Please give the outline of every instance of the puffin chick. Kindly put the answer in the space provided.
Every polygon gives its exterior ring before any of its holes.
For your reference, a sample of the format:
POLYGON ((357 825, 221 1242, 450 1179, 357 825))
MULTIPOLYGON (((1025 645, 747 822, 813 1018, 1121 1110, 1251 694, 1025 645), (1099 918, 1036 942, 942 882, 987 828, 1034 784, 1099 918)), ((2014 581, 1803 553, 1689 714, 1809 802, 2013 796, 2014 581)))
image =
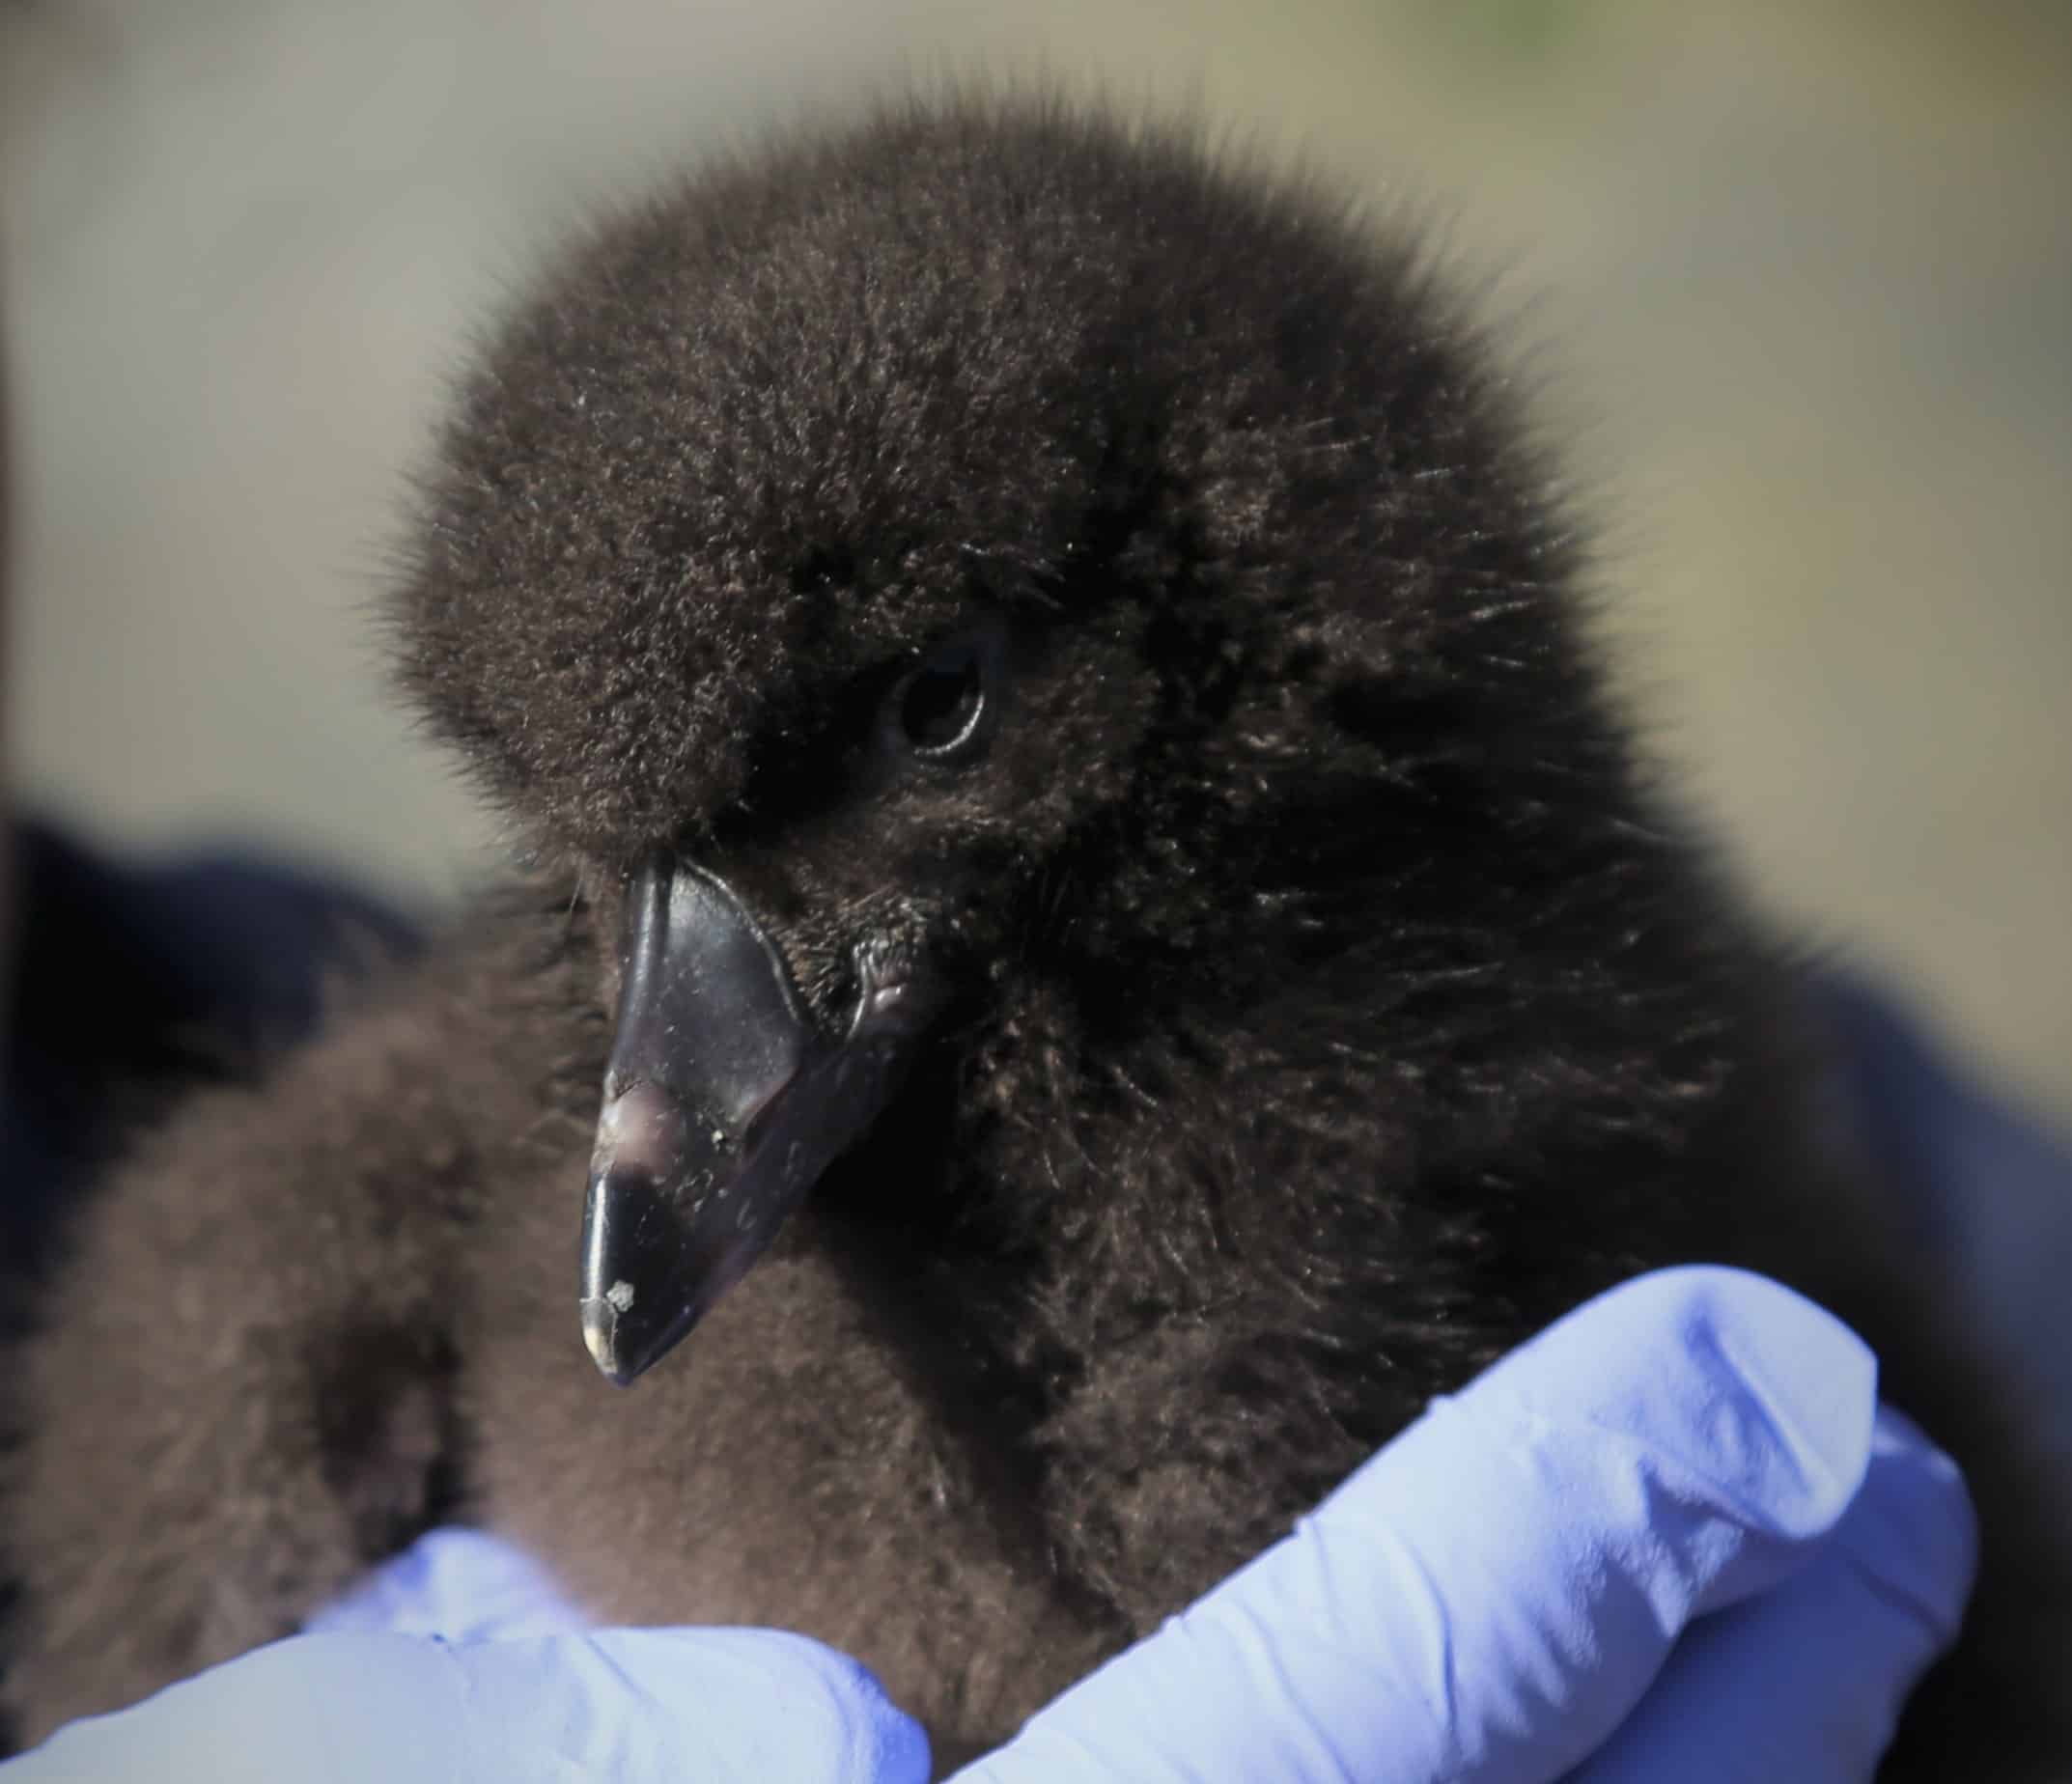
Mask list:
POLYGON ((199 1096, 86 1206, 17 1379, 5 1531, 24 1590, 6 1692, 34 1734, 278 1635, 452 1504, 539 1554, 602 1620, 782 1624, 856 1653, 940 1735, 987 1741, 1256 1551, 1425 1405, 1594 1291, 1653 1265, 1706 1258, 1767 1268, 1835 1306, 1886 1354, 1888 1389, 1961 1456, 1982 1511, 1986 1572, 1965 1646, 1912 1711, 1888 1777, 2035 1776, 2069 1754, 2063 1542, 1998 1400, 1823 1121, 1819 1037, 1799 1015, 1793 969, 1652 796, 1583 637, 1585 549, 1493 354, 1406 236, 1364 226, 1314 186, 1218 159, 1190 138, 1048 100, 916 103, 706 173, 593 229, 501 326, 442 436, 390 614, 404 685, 535 849, 535 876, 252 1090, 199 1096))

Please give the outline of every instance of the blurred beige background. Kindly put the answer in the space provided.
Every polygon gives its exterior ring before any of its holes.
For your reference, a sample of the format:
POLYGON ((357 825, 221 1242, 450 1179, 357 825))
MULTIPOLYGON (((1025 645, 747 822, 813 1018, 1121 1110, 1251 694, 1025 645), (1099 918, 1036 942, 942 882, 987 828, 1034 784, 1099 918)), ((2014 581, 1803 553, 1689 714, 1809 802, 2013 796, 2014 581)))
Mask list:
POLYGON ((1723 10, 1618 0, 1068 0, 1038 10, 921 0, 759 0, 755 7, 585 0, 9 0, 0 4, 0 268, 17 401, 23 505, 8 757, 22 794, 122 845, 240 839, 328 865, 420 905, 448 901, 490 864, 496 842, 384 696, 364 623, 397 490, 470 323, 586 198, 632 185, 678 157, 916 73, 1031 70, 1197 107, 1279 152, 1302 151, 1361 188, 1435 204, 1463 263, 1531 347, 1548 414, 1603 497, 1611 627, 1635 699, 1676 770, 1772 906, 1905 987, 2011 1086, 2072 1115, 2072 10, 2046 0, 1742 0, 1723 10))

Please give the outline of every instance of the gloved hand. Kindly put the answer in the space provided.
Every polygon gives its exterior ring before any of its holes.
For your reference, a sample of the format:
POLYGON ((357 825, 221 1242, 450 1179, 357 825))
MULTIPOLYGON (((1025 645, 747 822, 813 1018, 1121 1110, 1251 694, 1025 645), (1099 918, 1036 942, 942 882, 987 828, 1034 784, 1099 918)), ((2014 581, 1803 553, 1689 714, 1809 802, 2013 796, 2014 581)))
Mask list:
MULTIPOLYGON (((971 1784, 1066 1779, 1505 1780, 1867 1780, 1909 1686, 1954 1632, 1974 1566, 1972 1512, 1954 1466, 1901 1417, 1877 1406, 1875 1359, 1833 1318, 1773 1282, 1722 1268, 1684 1268, 1634 1281, 1570 1316, 1430 1411, 1267 1554, 1035 1717, 1010 1746, 960 1774, 971 1784)), ((218 1668, 124 1714, 73 1726, 6 1771, 4 1784, 58 1779, 553 1780, 923 1784, 927 1742, 858 1664, 801 1637, 767 1631, 622 1631, 588 1633, 529 1564, 484 1537, 439 1533, 301 1635, 218 1668)))

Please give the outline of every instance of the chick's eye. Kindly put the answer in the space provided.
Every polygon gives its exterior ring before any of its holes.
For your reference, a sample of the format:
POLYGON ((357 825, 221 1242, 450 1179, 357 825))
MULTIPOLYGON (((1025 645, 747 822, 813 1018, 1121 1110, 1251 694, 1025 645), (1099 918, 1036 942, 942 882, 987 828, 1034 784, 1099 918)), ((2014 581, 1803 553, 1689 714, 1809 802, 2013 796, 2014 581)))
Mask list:
POLYGON ((934 761, 959 758, 976 744, 986 713, 987 696, 985 667, 979 651, 969 646, 947 651, 904 677, 893 690, 888 705, 889 728, 909 752, 934 761))

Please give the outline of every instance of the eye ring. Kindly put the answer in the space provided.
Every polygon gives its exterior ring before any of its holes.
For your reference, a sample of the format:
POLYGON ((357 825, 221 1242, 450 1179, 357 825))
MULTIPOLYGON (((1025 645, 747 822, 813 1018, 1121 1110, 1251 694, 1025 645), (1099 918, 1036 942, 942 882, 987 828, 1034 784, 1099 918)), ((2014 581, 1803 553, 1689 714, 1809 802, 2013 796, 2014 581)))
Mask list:
POLYGON ((960 640, 904 675, 892 690, 885 708, 887 726, 903 750, 925 761, 945 762, 962 759, 978 743, 991 706, 984 653, 972 642, 960 640))

